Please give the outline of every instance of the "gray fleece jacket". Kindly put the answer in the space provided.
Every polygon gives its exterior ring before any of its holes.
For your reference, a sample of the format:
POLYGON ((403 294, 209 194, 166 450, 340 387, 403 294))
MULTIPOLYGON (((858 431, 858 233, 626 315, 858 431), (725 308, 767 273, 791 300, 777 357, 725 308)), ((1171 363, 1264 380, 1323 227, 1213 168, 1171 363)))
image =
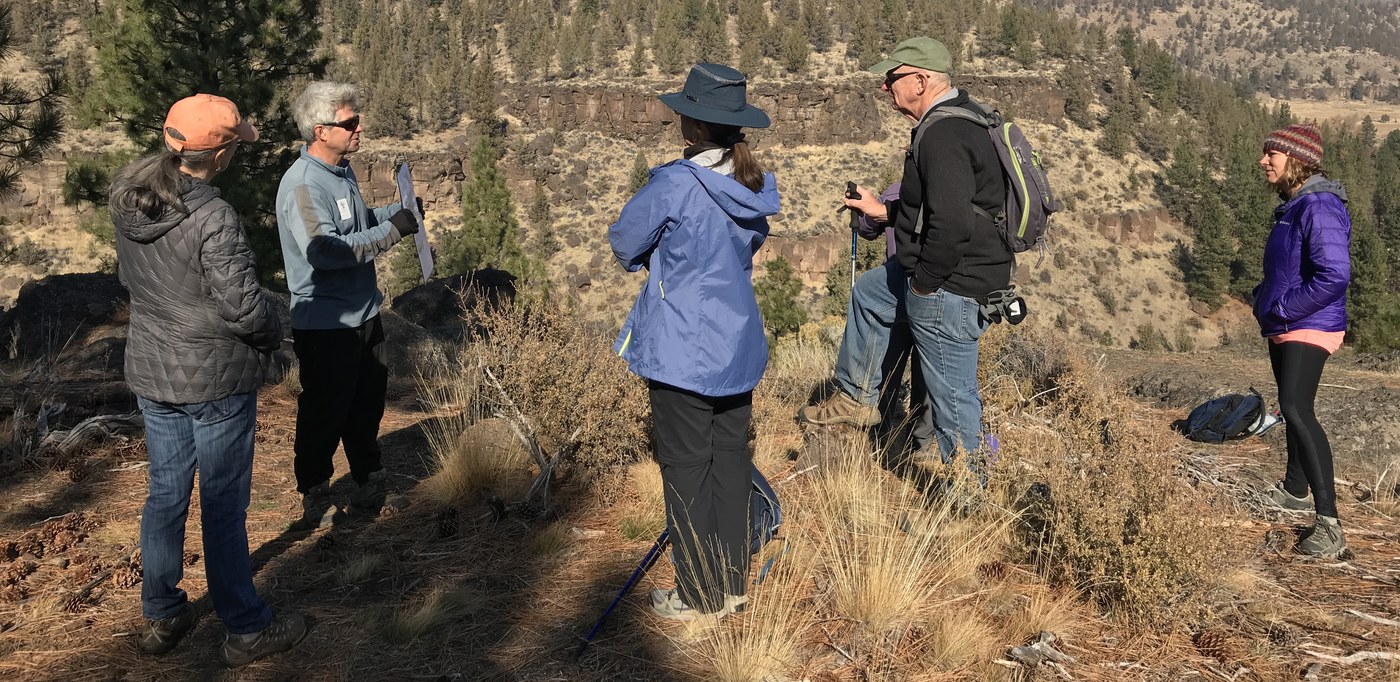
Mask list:
POLYGON ((110 210, 115 229, 120 281, 130 290, 129 324, 124 363, 126 379, 134 393, 150 400, 181 404, 207 402, 257 389, 263 383, 262 354, 278 349, 282 335, 279 318, 259 285, 254 256, 238 215, 213 186, 187 176, 179 191, 189 215, 168 207, 157 217, 110 210))
POLYGON ((291 295, 291 317, 293 329, 316 330, 358 327, 378 315, 383 296, 377 287, 374 259, 400 241, 400 232, 387 220, 402 207, 397 203, 371 210, 366 206, 355 176, 347 161, 333 167, 303 149, 300 157, 283 176, 276 197, 276 211, 288 285, 291 295))

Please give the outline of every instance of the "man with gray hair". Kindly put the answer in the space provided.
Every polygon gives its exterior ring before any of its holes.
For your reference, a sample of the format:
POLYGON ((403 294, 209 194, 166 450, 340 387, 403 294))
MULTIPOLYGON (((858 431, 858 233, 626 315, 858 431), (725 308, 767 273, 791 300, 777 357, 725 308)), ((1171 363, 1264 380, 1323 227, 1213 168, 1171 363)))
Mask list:
POLYGON ((328 524, 337 510, 329 497, 333 454, 342 443, 356 487, 348 511, 355 516, 376 517, 384 502, 386 489, 377 436, 384 409, 388 377, 380 309, 383 297, 377 286, 374 259, 420 228, 412 212, 397 203, 374 209, 367 208, 346 156, 359 150, 363 129, 354 85, 334 82, 312 82, 292 104, 294 118, 306 143, 298 159, 283 176, 276 199, 276 210, 291 302, 292 333, 302 389, 298 402, 294 465, 298 491, 303 494, 303 515, 294 527, 308 529, 328 524))
MULTIPOLYGON (((984 126, 952 113, 973 103, 968 94, 953 86, 950 74, 951 55, 941 42, 921 35, 904 41, 869 71, 885 76, 880 89, 888 95, 893 109, 915 124, 903 163, 902 181, 897 197, 887 201, 865 187, 857 187, 858 198, 844 201, 875 222, 893 225, 896 240, 895 257, 863 276, 853 289, 846 329, 837 363, 838 392, 829 401, 802 409, 798 419, 817 425, 840 424, 872 426, 880 421, 876 405, 884 380, 877 355, 887 352, 896 328, 906 327, 927 383, 934 429, 916 433, 915 463, 948 462, 959 452, 971 454, 982 446, 982 407, 977 380, 979 338, 991 323, 980 311, 991 295, 1008 288, 1014 265, 1013 253, 1001 238, 995 214, 1002 211, 1007 189, 997 151, 984 126)), ((976 462, 969 458, 967 465, 982 474, 976 462)))

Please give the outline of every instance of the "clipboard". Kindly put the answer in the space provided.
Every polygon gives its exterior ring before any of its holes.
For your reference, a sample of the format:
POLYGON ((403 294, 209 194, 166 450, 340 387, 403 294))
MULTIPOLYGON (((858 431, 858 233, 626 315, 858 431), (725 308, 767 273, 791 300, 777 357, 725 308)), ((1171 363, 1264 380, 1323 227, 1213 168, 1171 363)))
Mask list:
POLYGON ((426 224, 418 208, 415 191, 413 187, 410 167, 406 160, 401 158, 396 173, 396 182, 402 207, 411 211, 419 223, 420 229, 415 235, 415 245, 424 283, 428 282, 434 270, 434 261, 427 233, 426 224))

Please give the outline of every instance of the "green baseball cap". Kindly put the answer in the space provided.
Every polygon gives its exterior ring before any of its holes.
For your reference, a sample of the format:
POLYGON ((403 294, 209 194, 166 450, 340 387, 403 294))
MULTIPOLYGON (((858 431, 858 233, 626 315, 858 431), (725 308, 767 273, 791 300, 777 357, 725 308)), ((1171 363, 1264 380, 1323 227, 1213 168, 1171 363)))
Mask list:
POLYGON ((948 73, 951 65, 951 56, 945 45, 939 41, 926 36, 918 36, 899 43, 886 59, 870 67, 867 71, 878 74, 884 74, 902 65, 907 65, 942 73, 948 73))

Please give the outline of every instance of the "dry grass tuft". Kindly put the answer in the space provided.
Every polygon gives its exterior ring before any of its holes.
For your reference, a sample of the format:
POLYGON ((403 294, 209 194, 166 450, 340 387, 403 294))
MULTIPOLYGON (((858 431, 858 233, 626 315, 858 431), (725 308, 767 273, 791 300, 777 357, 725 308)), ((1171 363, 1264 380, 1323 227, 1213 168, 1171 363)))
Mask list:
POLYGON ((339 566, 332 577, 336 585, 345 586, 353 585, 364 582, 374 577, 386 563, 386 557, 378 553, 366 553, 352 559, 339 566))
POLYGON ((429 423, 426 429, 429 445, 437 460, 435 473, 423 482, 419 489, 433 502, 442 507, 461 505, 481 496, 496 496, 505 499, 517 499, 529 485, 531 460, 504 420, 492 418, 469 424, 465 414, 429 423))
POLYGON ((423 599, 391 613, 384 626, 385 637, 392 643, 401 644, 411 642, 461 616, 475 610, 485 603, 484 596, 469 588, 459 586, 454 588, 440 587, 434 588, 423 599))
POLYGON ((531 555, 537 558, 545 558, 557 556, 568 550, 573 545, 573 538, 568 523, 557 522, 544 527, 529 538, 529 550, 531 555))

